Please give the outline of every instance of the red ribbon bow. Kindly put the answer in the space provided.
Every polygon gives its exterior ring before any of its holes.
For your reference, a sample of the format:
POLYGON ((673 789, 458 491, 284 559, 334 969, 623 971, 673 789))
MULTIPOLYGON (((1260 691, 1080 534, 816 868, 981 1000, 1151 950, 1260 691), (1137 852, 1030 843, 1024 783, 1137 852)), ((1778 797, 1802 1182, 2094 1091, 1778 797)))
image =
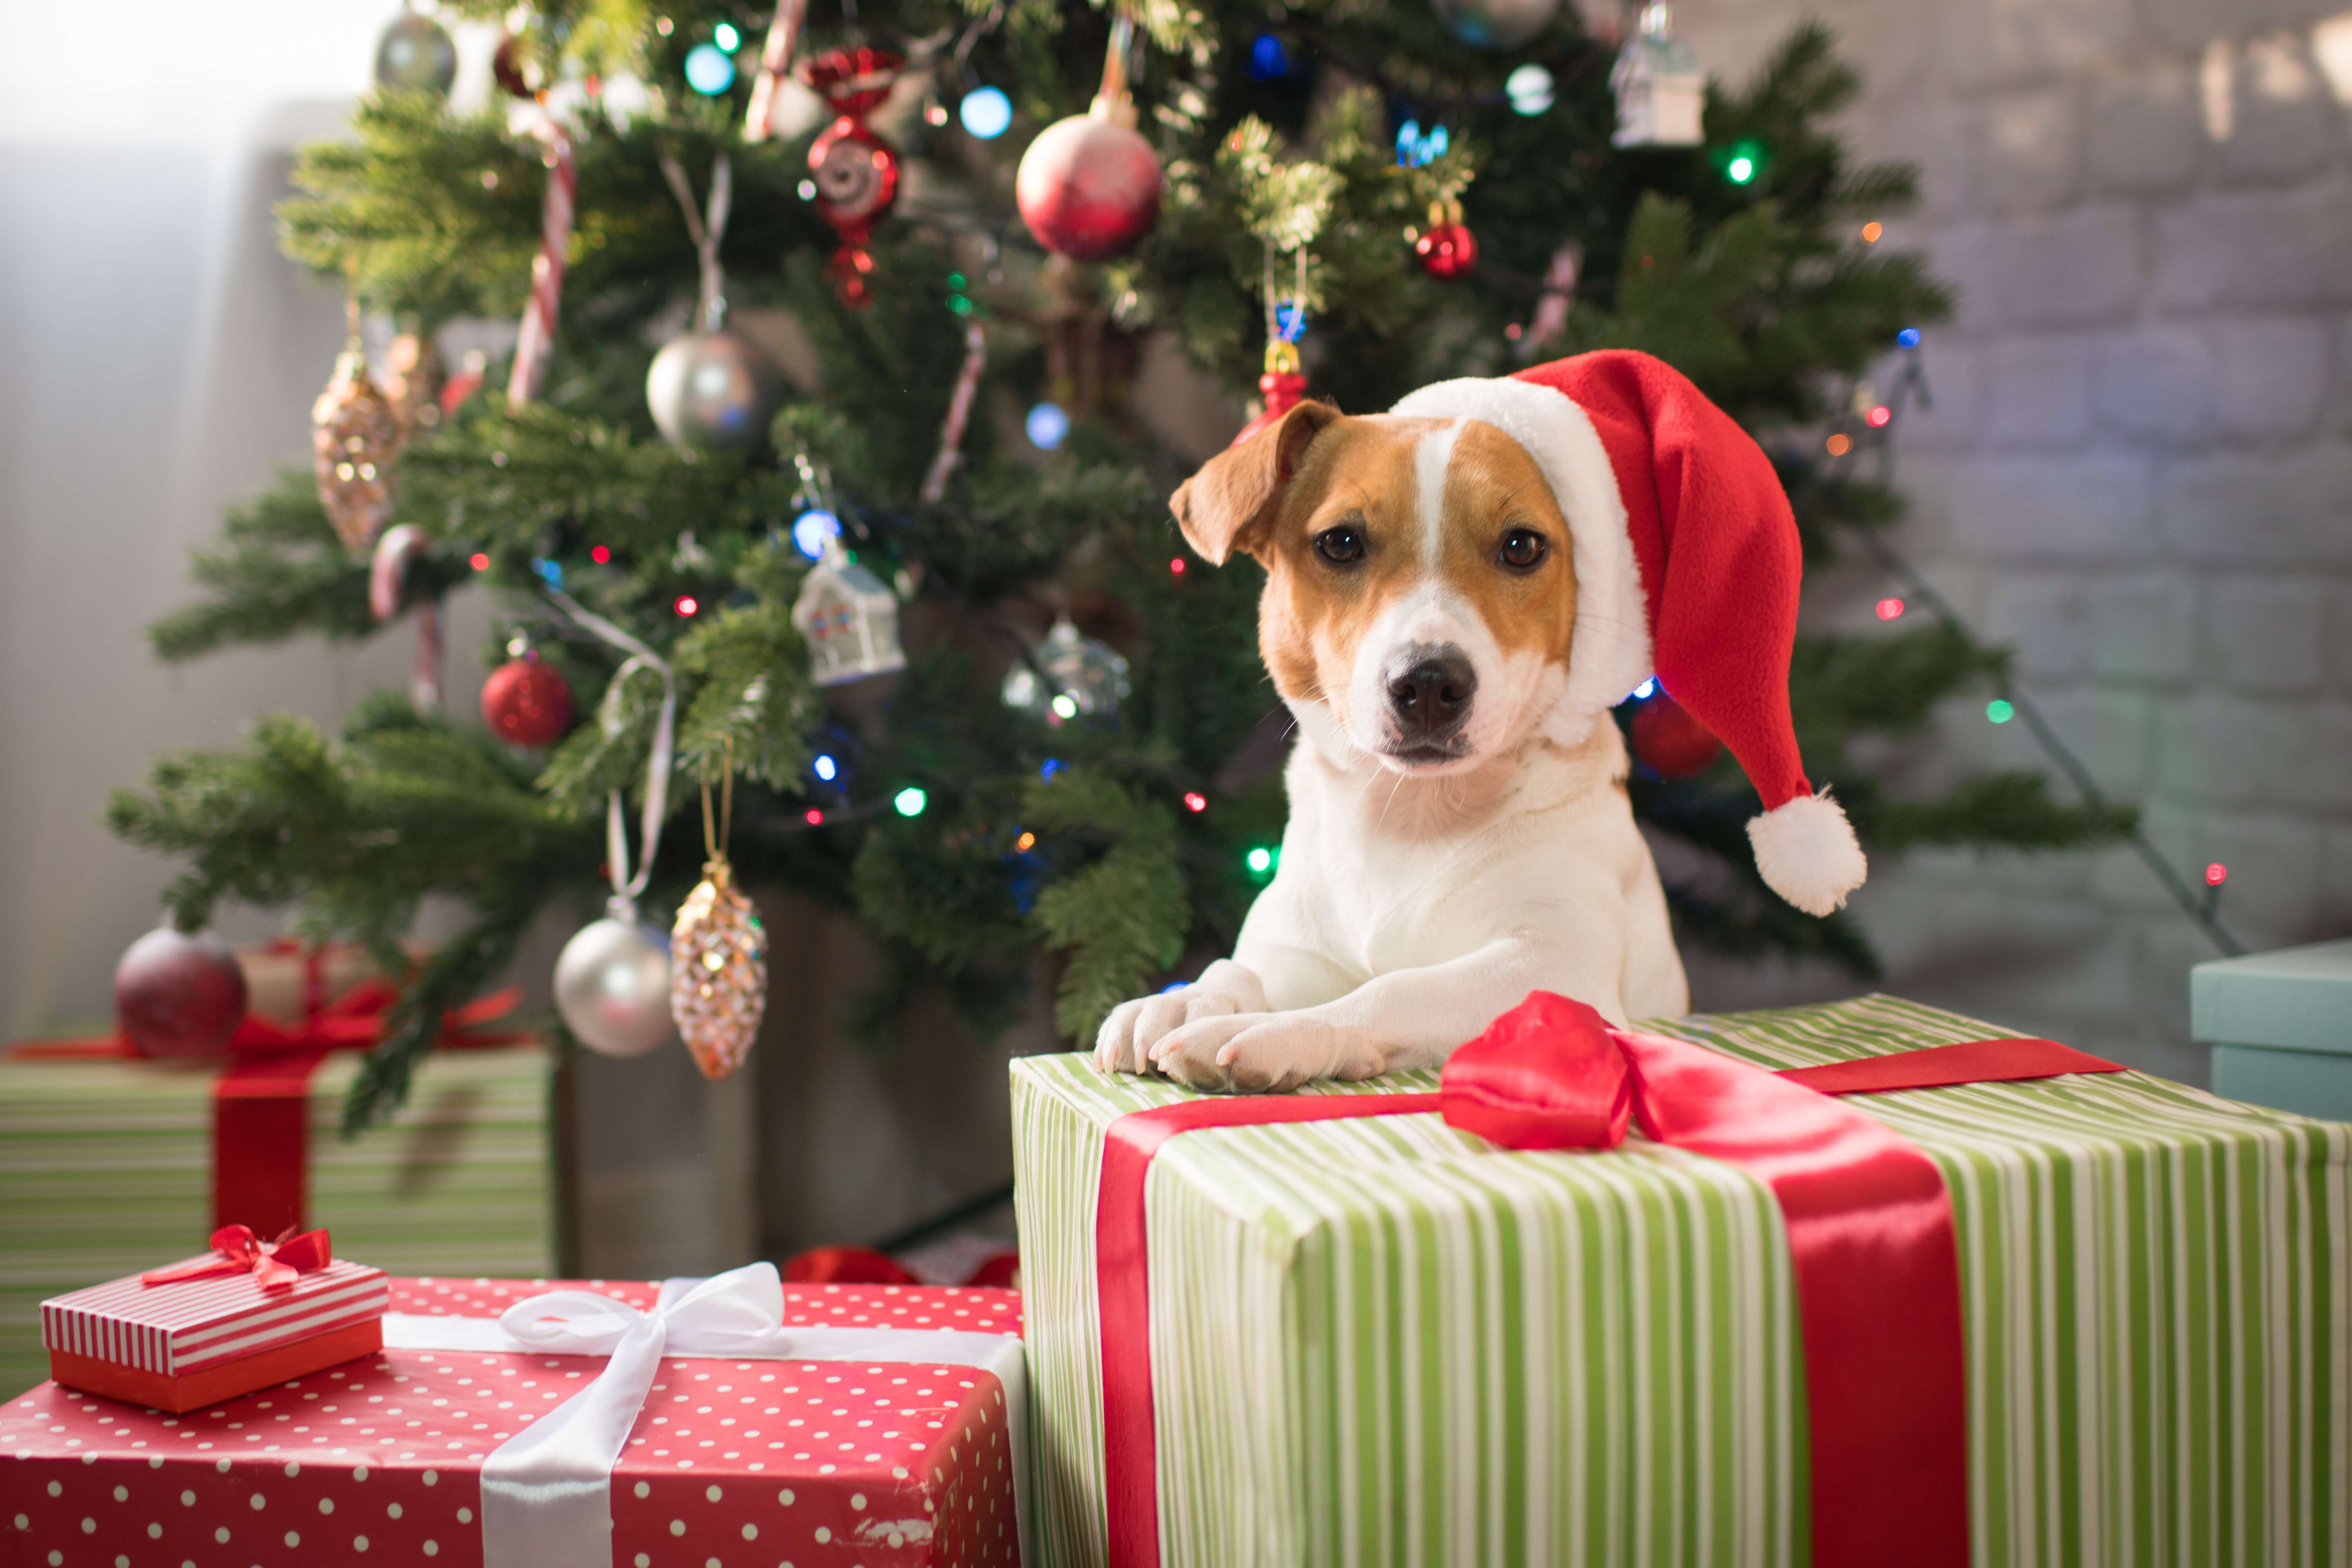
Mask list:
POLYGON ((283 1237, 277 1243, 262 1242, 250 1228, 243 1225, 228 1225, 215 1231, 209 1242, 217 1256, 142 1274, 142 1285, 152 1286, 250 1272, 265 1290, 292 1286, 301 1274, 326 1268, 332 1260, 330 1236, 324 1228, 283 1237))

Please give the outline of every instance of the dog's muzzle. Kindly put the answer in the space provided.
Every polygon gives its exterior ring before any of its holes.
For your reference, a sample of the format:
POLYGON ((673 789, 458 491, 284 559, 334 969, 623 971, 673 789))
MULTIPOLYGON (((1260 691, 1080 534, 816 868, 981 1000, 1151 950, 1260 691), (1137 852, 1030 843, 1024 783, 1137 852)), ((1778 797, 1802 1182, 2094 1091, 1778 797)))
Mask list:
POLYGON ((1389 662, 1385 684, 1390 701, 1393 738, 1385 749, 1390 755, 1409 763, 1432 763, 1454 760, 1464 753, 1465 733, 1477 686, 1477 675, 1468 657, 1454 645, 1423 644, 1402 650, 1389 662))

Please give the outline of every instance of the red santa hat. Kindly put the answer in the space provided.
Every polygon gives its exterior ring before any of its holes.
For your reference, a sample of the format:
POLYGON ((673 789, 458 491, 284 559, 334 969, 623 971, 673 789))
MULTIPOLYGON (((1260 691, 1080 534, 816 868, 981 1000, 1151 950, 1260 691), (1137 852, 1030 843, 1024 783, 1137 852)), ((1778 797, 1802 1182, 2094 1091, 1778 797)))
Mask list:
POLYGON ((1752 438, 1680 374, 1653 356, 1605 350, 1529 368, 1507 378, 1441 382, 1411 394, 1391 411, 1399 416, 1480 419, 1509 435, 1538 461, 1569 524, 1579 599, 1565 700, 1546 728, 1571 741, 1653 673, 1673 699, 1727 745, 1758 791, 1765 810, 1747 826, 1762 879, 1792 905, 1818 916, 1834 911, 1866 878, 1866 861, 1841 806, 1805 779, 1789 711, 1788 679, 1801 569, 1800 537, 1776 472, 1752 438))

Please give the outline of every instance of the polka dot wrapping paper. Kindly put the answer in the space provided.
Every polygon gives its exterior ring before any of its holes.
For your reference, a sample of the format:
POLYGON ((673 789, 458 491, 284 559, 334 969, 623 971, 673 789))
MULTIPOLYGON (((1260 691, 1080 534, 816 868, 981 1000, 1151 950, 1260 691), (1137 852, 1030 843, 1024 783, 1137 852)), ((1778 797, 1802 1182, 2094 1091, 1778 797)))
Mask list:
MULTIPOLYGON (((603 1358, 389 1350, 186 1415, 173 1416, 47 1384, 0 1406, 0 1568, 306 1568, 332 1563, 481 1565, 479 1465, 494 1447, 595 1377, 603 1358)), ((814 1568, 1017 1563, 1011 1445, 1002 1387, 980 1369, 917 1362, 793 1362, 665 1358, 613 1480, 615 1568, 814 1568)), ((1021 1334, 1020 1295, 1003 1289, 786 1285, 784 1324, 1021 1334)), ((392 1311, 494 1318, 515 1301, 553 1288, 593 1289, 649 1310, 659 1282, 394 1279, 392 1311)))

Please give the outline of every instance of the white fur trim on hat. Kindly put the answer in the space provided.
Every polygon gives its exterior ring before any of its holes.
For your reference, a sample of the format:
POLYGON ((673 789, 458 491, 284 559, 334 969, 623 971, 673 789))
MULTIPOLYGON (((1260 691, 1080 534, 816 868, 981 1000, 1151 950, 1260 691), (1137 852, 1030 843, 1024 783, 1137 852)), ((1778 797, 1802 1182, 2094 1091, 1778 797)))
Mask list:
POLYGON ((1542 726, 1554 742, 1570 746, 1580 740, 1598 718, 1651 674, 1652 646, 1644 595, 1628 531, 1627 514, 1607 452, 1590 418, 1577 404, 1554 388, 1511 379, 1465 378, 1430 384, 1409 395, 1390 411, 1397 416, 1474 419, 1494 426, 1534 458, 1568 523, 1579 597, 1565 691, 1542 726))
POLYGON ((1826 784, 1817 795, 1801 795, 1749 820, 1747 826, 1759 872, 1767 884, 1791 905, 1813 916, 1823 917, 1844 906, 1847 895, 1865 882, 1867 862, 1844 812, 1830 796, 1826 784))

